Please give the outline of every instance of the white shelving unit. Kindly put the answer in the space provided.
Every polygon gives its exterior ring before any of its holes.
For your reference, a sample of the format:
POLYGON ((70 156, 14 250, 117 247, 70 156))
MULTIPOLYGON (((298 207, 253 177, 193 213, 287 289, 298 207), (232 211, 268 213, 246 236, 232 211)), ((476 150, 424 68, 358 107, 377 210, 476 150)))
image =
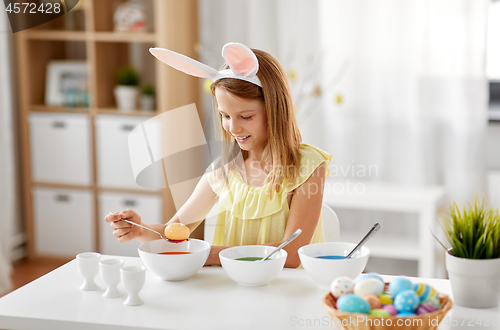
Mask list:
MULTIPOLYGON (((375 237, 370 240, 371 256, 392 259, 414 260, 418 261, 418 276, 425 277, 437 277, 443 275, 438 273, 436 265, 436 253, 439 245, 433 237, 430 229, 435 230, 436 226, 436 213, 438 209, 446 200, 446 192, 443 186, 408 186, 365 182, 361 182, 342 187, 343 183, 327 178, 323 202, 335 210, 340 209, 392 212, 415 213, 418 217, 418 234, 412 237, 400 236, 379 238, 375 237)), ((341 226, 340 237, 341 241, 358 242, 366 232, 343 232, 341 226)))
MULTIPOLYGON (((19 124, 22 187, 23 195, 22 201, 28 253, 29 258, 55 258, 68 261, 80 252, 93 251, 126 255, 137 255, 133 245, 119 246, 103 219, 107 212, 120 210, 123 206, 119 200, 134 201, 149 222, 166 222, 176 213, 170 189, 146 189, 135 184, 131 169, 127 140, 128 133, 135 126, 149 118, 191 103, 199 103, 199 79, 174 70, 149 55, 148 49, 155 46, 167 48, 194 58, 198 58, 198 2, 194 0, 141 0, 148 14, 148 32, 118 32, 114 30, 114 14, 117 6, 128 0, 85 0, 77 4, 85 24, 78 30, 70 29, 66 15, 16 34, 19 92, 17 120, 19 124), (85 61, 87 67, 89 102, 88 107, 71 107, 48 105, 45 98, 47 68, 52 61, 85 61), (116 69, 126 65, 133 65, 140 75, 142 84, 152 83, 156 90, 156 110, 147 113, 136 109, 126 113, 119 111, 114 96, 116 69)), ((192 233, 191 237, 202 238, 203 230, 192 233)))
MULTIPOLYGON (((371 251, 371 256, 374 257, 394 259, 398 259, 418 261, 420 257, 418 239, 405 237, 377 237, 375 236, 369 240, 369 247, 371 251)), ((341 230, 340 235, 340 240, 343 241, 355 243, 360 241, 366 233, 361 232, 357 233, 350 232, 344 233, 341 230)))

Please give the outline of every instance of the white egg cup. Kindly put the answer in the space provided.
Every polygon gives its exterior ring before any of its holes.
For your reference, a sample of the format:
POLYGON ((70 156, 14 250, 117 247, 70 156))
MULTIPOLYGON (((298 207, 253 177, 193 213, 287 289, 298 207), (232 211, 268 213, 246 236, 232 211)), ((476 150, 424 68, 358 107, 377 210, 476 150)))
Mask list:
POLYGON ((98 290, 99 286, 95 283, 94 279, 99 272, 99 261, 101 257, 101 253, 91 252, 84 252, 86 253, 81 253, 76 256, 77 262, 77 267, 79 272, 84 279, 84 283, 80 286, 80 290, 85 291, 91 291, 98 290))
POLYGON ((122 296, 122 293, 118 290, 117 286, 120 281, 120 270, 123 266, 124 262, 123 259, 106 259, 99 262, 100 270, 100 274, 103 280, 107 287, 106 291, 104 292, 103 297, 108 298, 116 298, 122 296))
POLYGON ((128 294, 128 296, 124 302, 125 305, 132 306, 142 305, 144 303, 139 296, 139 293, 143 286, 145 282, 145 267, 141 266, 128 266, 120 269, 121 277, 122 282, 124 287, 128 294))

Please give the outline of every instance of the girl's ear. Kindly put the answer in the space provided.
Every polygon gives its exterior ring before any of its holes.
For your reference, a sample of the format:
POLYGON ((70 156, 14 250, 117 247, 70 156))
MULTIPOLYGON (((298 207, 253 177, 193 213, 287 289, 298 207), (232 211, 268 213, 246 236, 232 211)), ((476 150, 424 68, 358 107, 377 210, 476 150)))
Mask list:
POLYGON ((218 71, 202 63, 183 55, 166 49, 160 48, 150 48, 149 50, 151 54, 161 61, 170 66, 178 70, 193 76, 212 79, 217 75, 218 71))
POLYGON ((244 45, 239 43, 229 43, 223 46, 222 55, 227 63, 233 71, 243 76, 251 76, 256 74, 258 70, 258 61, 256 56, 251 49, 244 45))

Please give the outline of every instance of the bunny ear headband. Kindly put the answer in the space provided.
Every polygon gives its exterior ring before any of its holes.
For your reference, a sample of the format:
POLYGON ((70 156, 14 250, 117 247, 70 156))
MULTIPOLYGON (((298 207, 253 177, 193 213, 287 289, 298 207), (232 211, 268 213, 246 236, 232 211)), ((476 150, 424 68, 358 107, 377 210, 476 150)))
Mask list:
POLYGON ((222 50, 222 56, 231 69, 227 69, 219 71, 193 59, 169 50, 161 48, 149 48, 151 54, 164 63, 180 71, 193 76, 212 79, 214 82, 223 78, 231 78, 243 80, 254 84, 262 88, 261 82, 256 74, 258 70, 258 61, 256 56, 251 49, 244 45, 239 43, 227 43, 222 50))

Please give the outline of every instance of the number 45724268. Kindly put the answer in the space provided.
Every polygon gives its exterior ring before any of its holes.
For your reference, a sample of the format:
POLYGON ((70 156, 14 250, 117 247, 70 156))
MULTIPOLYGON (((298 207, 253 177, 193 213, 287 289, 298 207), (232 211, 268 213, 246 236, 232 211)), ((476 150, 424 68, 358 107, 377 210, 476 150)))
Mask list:
POLYGON ((43 13, 48 14, 56 13, 56 14, 60 13, 62 9, 60 3, 40 3, 39 5, 36 3, 22 2, 24 3, 9 3, 6 9, 7 12, 11 14, 12 13, 16 14, 20 13, 27 14, 39 14, 43 13))

